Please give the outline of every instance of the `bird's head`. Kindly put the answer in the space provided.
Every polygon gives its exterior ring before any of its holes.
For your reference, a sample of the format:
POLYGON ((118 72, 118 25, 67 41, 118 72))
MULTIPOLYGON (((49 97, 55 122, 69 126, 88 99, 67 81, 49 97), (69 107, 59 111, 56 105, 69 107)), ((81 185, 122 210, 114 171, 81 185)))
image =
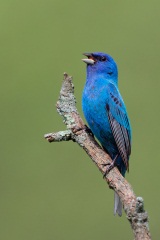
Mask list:
POLYGON ((118 71, 117 66, 113 58, 109 55, 104 53, 99 52, 96 52, 92 53, 86 53, 82 54, 89 58, 82 59, 87 65, 87 74, 91 76, 95 74, 99 74, 104 76, 103 77, 110 79, 117 80, 118 76, 118 71))

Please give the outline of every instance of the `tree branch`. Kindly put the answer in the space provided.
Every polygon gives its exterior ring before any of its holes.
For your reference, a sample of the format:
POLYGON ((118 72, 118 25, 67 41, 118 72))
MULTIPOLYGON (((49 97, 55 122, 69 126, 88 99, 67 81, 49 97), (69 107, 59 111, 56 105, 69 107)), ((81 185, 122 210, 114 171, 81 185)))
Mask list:
MULTIPOLYGON (((63 121, 67 128, 67 130, 54 133, 45 134, 45 138, 50 142, 65 141, 71 140, 79 144, 85 151, 96 165, 103 175, 105 173, 106 167, 102 164, 106 163, 110 163, 112 161, 110 157, 99 145, 95 140, 93 136, 89 131, 89 130, 84 123, 79 114, 76 107, 76 100, 74 94, 74 87, 72 81, 72 77, 64 73, 64 80, 61 88, 60 93, 59 99, 56 106, 58 113, 63 117, 63 121)), ((135 240, 147 240, 151 239, 148 222, 148 213, 144 210, 143 199, 140 197, 136 197, 130 184, 126 180, 120 173, 116 167, 115 167, 106 175, 105 179, 108 184, 109 188, 113 189, 119 195, 121 200, 123 204, 124 210, 131 225, 134 235, 135 240)))

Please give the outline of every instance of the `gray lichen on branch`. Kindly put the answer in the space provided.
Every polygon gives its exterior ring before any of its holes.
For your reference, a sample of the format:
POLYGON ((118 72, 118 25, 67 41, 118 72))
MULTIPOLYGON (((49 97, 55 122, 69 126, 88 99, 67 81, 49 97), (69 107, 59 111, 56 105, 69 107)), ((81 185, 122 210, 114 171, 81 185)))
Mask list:
POLYGON ((64 141, 68 141, 72 139, 71 136, 72 133, 71 130, 66 130, 64 131, 60 131, 56 133, 49 133, 44 135, 44 136, 48 141, 49 142, 57 142, 64 141))
MULTIPOLYGON (((44 137, 50 142, 54 142, 67 141, 71 140, 75 142, 81 146, 102 173, 103 174, 105 173, 106 167, 102 164, 106 163, 110 163, 112 161, 110 157, 100 146, 96 141, 93 136, 88 130, 86 126, 80 116, 77 110, 76 105, 76 100, 74 94, 74 86, 72 81, 72 77, 64 73, 64 80, 60 91, 60 95, 58 101, 56 105, 58 113, 63 117, 63 121, 68 129, 60 132, 54 133, 45 134, 44 137)), ((106 180, 110 188, 114 189, 120 197, 123 204, 124 210, 131 225, 134 234, 135 240, 141 240, 139 239, 147 240, 151 239, 148 222, 148 213, 144 211, 143 200, 141 197, 136 197, 131 186, 123 176, 119 172, 117 168, 113 168, 105 177, 105 181, 106 180)))

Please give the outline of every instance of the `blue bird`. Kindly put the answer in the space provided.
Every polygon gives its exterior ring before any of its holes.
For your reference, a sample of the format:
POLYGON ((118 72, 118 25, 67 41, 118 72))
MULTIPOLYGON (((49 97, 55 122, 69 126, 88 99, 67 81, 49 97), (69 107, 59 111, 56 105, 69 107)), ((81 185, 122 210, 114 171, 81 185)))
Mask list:
MULTIPOLYGON (((113 58, 107 54, 99 52, 95 52, 93 53, 85 53, 86 59, 82 59, 87 65, 87 74, 86 83, 83 91, 82 104, 84 115, 86 119, 91 130, 101 144, 104 150, 109 154, 113 161, 113 163, 108 167, 108 171, 109 170, 116 166, 124 177, 127 169, 129 172, 129 157, 131 153, 131 128, 125 105, 118 88, 118 71, 117 66, 113 58)), ((114 197, 114 214, 118 213, 120 217, 122 214, 122 204, 118 195, 115 192, 114 197)))

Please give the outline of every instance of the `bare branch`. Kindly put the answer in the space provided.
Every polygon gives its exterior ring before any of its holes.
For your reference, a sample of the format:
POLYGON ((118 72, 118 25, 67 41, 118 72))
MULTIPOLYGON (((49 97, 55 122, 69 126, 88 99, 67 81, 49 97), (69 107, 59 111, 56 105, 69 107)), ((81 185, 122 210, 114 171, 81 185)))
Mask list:
POLYGON ((71 136, 72 134, 71 130, 67 130, 63 131, 60 131, 56 133, 53 133, 45 134, 44 137, 45 138, 50 142, 54 142, 67 141, 72 140, 71 136))
MULTIPOLYGON (((90 157, 95 164, 103 175, 105 173, 106 167, 102 164, 106 163, 110 163, 112 161, 109 155, 105 152, 103 150, 95 140, 92 134, 88 130, 80 116, 77 110, 76 105, 76 100, 74 94, 74 87, 72 81, 72 77, 64 73, 64 80, 61 89, 59 99, 56 106, 58 112, 63 118, 63 120, 67 128, 67 130, 54 133, 45 134, 45 138, 50 142, 65 141, 72 140, 80 145, 90 157)), ((126 180, 120 173, 116 167, 115 167, 106 175, 105 179, 111 189, 112 188, 119 195, 123 204, 124 210, 131 225, 134 234, 135 240, 147 240, 151 239, 148 222, 148 216, 144 209, 143 200, 141 197, 136 197, 130 184, 126 180)))

